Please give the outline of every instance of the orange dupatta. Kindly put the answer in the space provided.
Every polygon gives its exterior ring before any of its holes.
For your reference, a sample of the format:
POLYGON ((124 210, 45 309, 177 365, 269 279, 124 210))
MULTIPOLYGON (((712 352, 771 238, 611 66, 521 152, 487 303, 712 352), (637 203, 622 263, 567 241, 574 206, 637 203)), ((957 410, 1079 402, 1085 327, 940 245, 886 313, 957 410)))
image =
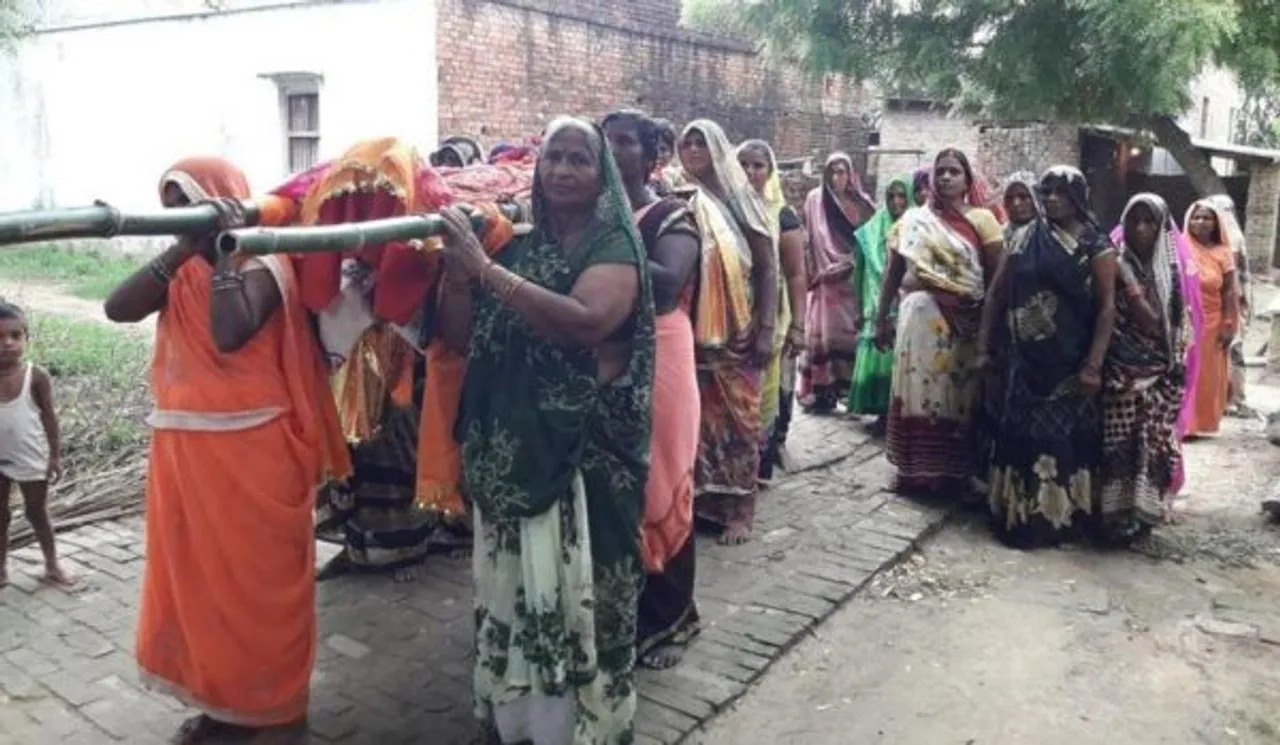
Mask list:
MULTIPOLYGON (((466 372, 466 357, 450 348, 438 337, 428 346, 426 383, 422 415, 420 420, 417 480, 417 503, 420 508, 440 512, 450 517, 460 517, 467 512, 461 488, 462 476, 461 449, 454 436, 454 427, 466 372)), ((514 235, 514 227, 493 205, 481 208, 486 215, 488 225, 481 242, 489 256, 493 256, 509 243, 514 235)))

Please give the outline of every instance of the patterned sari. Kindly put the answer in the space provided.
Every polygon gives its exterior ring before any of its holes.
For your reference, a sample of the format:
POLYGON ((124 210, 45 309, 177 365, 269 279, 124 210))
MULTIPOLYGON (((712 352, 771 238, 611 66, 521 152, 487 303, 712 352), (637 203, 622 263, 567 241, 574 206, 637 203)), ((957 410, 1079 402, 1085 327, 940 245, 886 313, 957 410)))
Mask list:
MULTIPOLYGON (((1200 291, 1199 271, 1190 245, 1183 234, 1175 232, 1172 242, 1176 262, 1180 269, 1179 288, 1182 301, 1186 309, 1190 330, 1185 337, 1185 352, 1183 356, 1184 380, 1180 412, 1177 422, 1177 433, 1179 440, 1183 439, 1194 425, 1195 415, 1195 391, 1199 375, 1200 360, 1198 342, 1204 322, 1200 291)), ((1175 464, 1172 491, 1176 494, 1185 483, 1185 463, 1180 457, 1175 464)), ((1110 235, 1113 244, 1119 245, 1123 243, 1123 224, 1115 226, 1110 235)))
POLYGON ((1177 426, 1184 392, 1186 351, 1189 334, 1189 312, 1182 295, 1181 270, 1174 247, 1176 232, 1164 200, 1153 194, 1139 194, 1132 198, 1121 218, 1122 238, 1125 219, 1136 205, 1145 204, 1163 227, 1149 264, 1127 247, 1121 246, 1120 258, 1142 288, 1147 302, 1159 315, 1162 327, 1154 334, 1142 328, 1135 317, 1133 301, 1126 292, 1117 294, 1117 319, 1105 366, 1103 396, 1103 478, 1100 493, 1100 517, 1106 534, 1120 538, 1159 524, 1165 518, 1166 504, 1176 490, 1175 476, 1180 472, 1181 449, 1177 426))
MULTIPOLYGON (((1077 238, 1043 218, 1036 218, 1023 239, 1015 242, 1006 258, 1004 340, 995 347, 1004 349, 1001 417, 997 425, 991 460, 988 495, 996 533, 1008 544, 1023 548, 1054 544, 1075 529, 1083 527, 1083 518, 1092 512, 1094 490, 1101 458, 1100 413, 1098 397, 1081 394, 1078 377, 1091 348, 1096 320, 1092 261, 1115 250, 1106 236, 1090 226, 1077 238)), ((1083 175, 1075 187, 1084 195, 1083 175)), ((1076 201, 1081 207, 1088 201, 1081 195, 1076 201)))
POLYGON ((764 373, 751 358, 752 324, 752 256, 746 232, 770 235, 767 218, 760 199, 755 195, 721 127, 710 120, 697 120, 686 127, 685 134, 696 129, 704 135, 722 195, 697 182, 691 174, 685 173, 686 183, 697 188, 689 204, 702 239, 702 251, 697 298, 694 307, 694 326, 702 416, 700 446, 695 479, 697 516, 716 525, 752 524, 762 439, 761 388, 764 373))
POLYGON ((583 130, 597 157, 605 187, 596 205, 596 222, 571 254, 549 230, 540 182, 534 184, 534 231, 512 243, 495 258, 502 266, 549 290, 566 296, 586 269, 605 264, 636 266, 642 290, 635 311, 611 340, 628 342, 632 353, 624 371, 612 381, 600 382, 596 350, 553 342, 537 333, 518 312, 486 291, 475 300, 467 368, 456 432, 462 447, 465 481, 474 506, 476 635, 475 677, 477 717, 494 724, 505 743, 531 740, 592 745, 624 745, 634 741, 637 599, 643 579, 639 534, 647 479, 654 370, 654 314, 646 261, 615 163, 598 128, 578 120, 560 119, 549 127, 547 143, 565 126, 583 130))
MULTIPOLYGON (((888 261, 891 232, 898 221, 893 218, 887 207, 882 207, 856 234, 858 257, 853 280, 858 289, 862 307, 863 324, 857 343, 852 382, 847 403, 848 413, 883 415, 888 412, 894 355, 892 351, 881 352, 875 345, 875 322, 880 291, 888 261)), ((895 184, 906 190, 908 206, 914 203, 913 182, 908 178, 895 178, 888 183, 886 195, 895 184)))
POLYGON ((899 223, 900 237, 896 249, 908 265, 899 306, 887 432, 888 460, 897 467, 900 489, 933 491, 950 486, 966 487, 976 468, 971 428, 980 382, 973 370, 980 305, 985 293, 981 255, 983 248, 1001 243, 1001 228, 989 210, 970 206, 963 215, 927 206, 909 209, 899 223))

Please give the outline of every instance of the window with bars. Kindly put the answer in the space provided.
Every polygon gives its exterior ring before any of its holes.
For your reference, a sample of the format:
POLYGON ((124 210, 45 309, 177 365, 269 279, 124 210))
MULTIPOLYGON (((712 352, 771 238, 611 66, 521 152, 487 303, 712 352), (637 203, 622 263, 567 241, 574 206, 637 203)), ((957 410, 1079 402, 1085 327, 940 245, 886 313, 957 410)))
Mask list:
POLYGON ((285 92, 285 102, 287 161, 289 172, 294 173, 308 169, 315 165, 319 159, 320 130, 319 109, 319 91, 309 92, 285 92))

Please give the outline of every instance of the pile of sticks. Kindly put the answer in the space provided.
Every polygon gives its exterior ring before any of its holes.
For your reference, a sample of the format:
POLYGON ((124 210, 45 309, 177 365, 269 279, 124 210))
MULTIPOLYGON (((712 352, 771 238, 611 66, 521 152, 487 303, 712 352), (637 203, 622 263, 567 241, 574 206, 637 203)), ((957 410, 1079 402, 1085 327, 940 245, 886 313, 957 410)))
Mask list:
MULTIPOLYGON (((135 454, 128 463, 111 469, 96 471, 74 479, 70 479, 54 487, 50 496, 49 509, 55 530, 59 532, 72 530, 87 525, 141 514, 144 507, 143 493, 146 470, 145 456, 140 457, 135 454)), ((13 521, 11 526, 10 547, 16 549, 35 542, 35 534, 22 512, 20 496, 15 488, 13 496, 13 521)))

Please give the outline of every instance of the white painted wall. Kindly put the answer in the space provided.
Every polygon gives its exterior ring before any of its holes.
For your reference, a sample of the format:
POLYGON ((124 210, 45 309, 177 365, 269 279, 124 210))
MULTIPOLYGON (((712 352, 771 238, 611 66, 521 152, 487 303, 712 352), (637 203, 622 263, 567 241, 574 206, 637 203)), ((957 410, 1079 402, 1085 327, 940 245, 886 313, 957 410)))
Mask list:
MULTIPOLYGON (((1188 87, 1192 106, 1179 120, 1179 124, 1193 137, 1223 144, 1233 143, 1236 135, 1235 120, 1244 103, 1244 94, 1234 74, 1228 70, 1212 67, 1204 70, 1188 87)), ((1162 148, 1157 148, 1152 155, 1152 173, 1164 175, 1175 175, 1183 172, 1171 154, 1162 148)), ((1221 175, 1230 175, 1235 171, 1231 159, 1215 158, 1211 160, 1215 169, 1221 175)))
MULTIPOLYGON (((957 147, 974 159, 978 151, 978 130, 971 118, 964 116, 952 116, 942 109, 929 110, 886 108, 883 112, 880 128, 880 147, 884 149, 912 149, 924 151, 921 155, 884 153, 875 156, 867 167, 877 175, 877 191, 882 193, 891 178, 900 175, 910 175, 918 168, 931 165, 936 152, 947 147, 957 147)), ((981 169, 981 165, 975 162, 974 167, 981 169)))
POLYGON ((434 0, 323 0, 319 2, 272 2, 268 0, 218 0, 223 12, 211 12, 204 0, 48 0, 43 32, 21 43, 13 56, 0 56, 0 211, 40 206, 76 206, 101 198, 126 209, 157 207, 156 182, 164 169, 178 159, 194 155, 222 155, 243 167, 256 191, 272 189, 287 176, 284 124, 277 85, 262 75, 284 72, 316 73, 324 77, 320 90, 320 156, 329 159, 362 138, 395 135, 428 150, 437 140, 436 8, 434 0))

